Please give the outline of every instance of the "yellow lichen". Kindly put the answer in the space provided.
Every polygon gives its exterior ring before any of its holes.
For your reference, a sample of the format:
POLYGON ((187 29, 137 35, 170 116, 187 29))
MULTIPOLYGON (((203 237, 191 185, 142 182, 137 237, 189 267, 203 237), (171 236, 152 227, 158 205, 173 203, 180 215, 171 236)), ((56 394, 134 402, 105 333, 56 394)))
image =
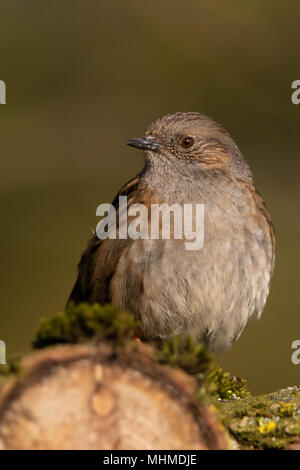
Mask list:
POLYGON ((258 429, 261 434, 267 434, 273 432, 276 428, 276 423, 274 421, 270 421, 267 423, 261 423, 258 429))
POLYGON ((281 405, 280 410, 279 410, 282 415, 286 417, 289 417, 293 415, 294 407, 292 403, 287 403, 281 402, 280 405, 281 405))

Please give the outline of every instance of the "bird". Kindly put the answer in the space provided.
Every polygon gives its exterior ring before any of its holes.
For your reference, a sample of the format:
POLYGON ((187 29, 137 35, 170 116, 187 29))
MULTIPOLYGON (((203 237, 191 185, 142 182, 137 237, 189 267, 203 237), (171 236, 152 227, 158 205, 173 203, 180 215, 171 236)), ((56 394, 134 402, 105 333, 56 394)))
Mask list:
POLYGON ((268 296, 275 260, 275 234, 270 215, 262 197, 255 188, 251 170, 234 140, 221 124, 206 115, 196 112, 178 112, 161 117, 149 125, 143 137, 127 140, 127 145, 144 151, 145 167, 117 193, 112 205, 118 214, 120 196, 126 196, 128 209, 135 204, 142 204, 150 210, 153 204, 204 205, 204 242, 200 250, 186 249, 185 239, 164 239, 100 238, 94 234, 82 256, 78 266, 78 276, 68 301, 77 304, 82 302, 103 304, 110 303, 119 309, 131 312, 139 322, 138 335, 141 340, 154 340, 163 342, 175 336, 188 336, 198 343, 203 342, 212 353, 219 353, 229 349, 240 336, 249 320, 260 318, 268 296))

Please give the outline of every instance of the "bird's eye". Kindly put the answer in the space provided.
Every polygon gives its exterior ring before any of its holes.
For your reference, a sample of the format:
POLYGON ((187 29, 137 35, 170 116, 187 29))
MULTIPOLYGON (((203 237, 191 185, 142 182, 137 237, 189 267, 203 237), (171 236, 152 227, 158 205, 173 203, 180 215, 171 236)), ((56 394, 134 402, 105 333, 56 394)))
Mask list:
POLYGON ((181 146, 184 148, 189 148, 194 144, 194 140, 193 137, 188 136, 184 137, 181 141, 181 146))

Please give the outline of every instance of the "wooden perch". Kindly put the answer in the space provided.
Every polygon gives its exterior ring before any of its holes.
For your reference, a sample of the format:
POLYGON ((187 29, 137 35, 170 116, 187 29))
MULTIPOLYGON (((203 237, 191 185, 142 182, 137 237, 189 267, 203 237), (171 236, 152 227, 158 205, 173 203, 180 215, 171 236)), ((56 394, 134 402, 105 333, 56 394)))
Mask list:
POLYGON ((21 365, 21 373, 18 377, 7 379, 0 390, 0 449, 103 449, 107 450, 120 449, 177 449, 224 449, 228 447, 228 440, 216 414, 212 408, 198 402, 195 397, 196 379, 182 371, 171 367, 158 365, 153 358, 152 349, 147 345, 138 345, 129 340, 118 352, 108 344, 55 346, 31 354, 23 359, 21 365))

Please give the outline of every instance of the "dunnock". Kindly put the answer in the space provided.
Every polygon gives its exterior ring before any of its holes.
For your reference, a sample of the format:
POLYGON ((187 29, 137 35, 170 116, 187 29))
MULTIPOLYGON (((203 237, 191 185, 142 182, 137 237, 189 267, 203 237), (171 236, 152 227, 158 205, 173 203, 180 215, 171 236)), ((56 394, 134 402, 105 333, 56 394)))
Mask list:
POLYGON ((275 243, 274 232, 270 216, 262 198, 255 189, 250 169, 236 144, 226 130, 209 117, 195 112, 180 112, 165 116, 151 124, 143 138, 127 141, 128 145, 145 150, 145 168, 121 189, 112 203, 118 212, 118 196, 128 196, 128 207, 140 202, 150 209, 151 204, 204 204, 204 244, 202 249, 197 251, 186 250, 184 240, 174 239, 109 239, 101 240, 95 235, 90 242, 80 261, 78 278, 69 299, 77 303, 83 301, 105 303, 110 302, 119 308, 132 312, 140 322, 140 337, 164 340, 174 335, 189 335, 198 341, 204 341, 211 351, 217 352, 227 349, 240 335, 251 318, 260 317, 268 295, 270 280, 273 271, 275 254, 275 243))

